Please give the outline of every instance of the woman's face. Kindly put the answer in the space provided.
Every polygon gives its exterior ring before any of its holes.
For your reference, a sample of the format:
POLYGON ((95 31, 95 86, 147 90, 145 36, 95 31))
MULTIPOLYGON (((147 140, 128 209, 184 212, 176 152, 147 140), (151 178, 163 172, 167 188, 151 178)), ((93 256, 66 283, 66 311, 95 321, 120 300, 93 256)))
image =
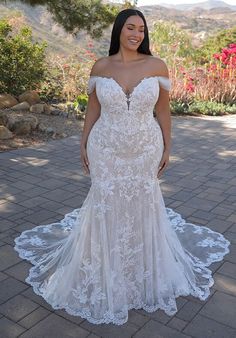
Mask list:
POLYGON ((133 15, 129 17, 128 17, 121 31, 120 38, 120 45, 130 50, 137 50, 144 38, 144 23, 141 17, 137 15, 133 15))

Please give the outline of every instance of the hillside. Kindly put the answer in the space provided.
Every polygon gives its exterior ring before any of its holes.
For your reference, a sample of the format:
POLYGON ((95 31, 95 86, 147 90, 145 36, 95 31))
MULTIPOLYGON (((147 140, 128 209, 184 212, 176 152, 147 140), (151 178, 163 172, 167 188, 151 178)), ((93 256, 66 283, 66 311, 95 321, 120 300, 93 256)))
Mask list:
POLYGON ((183 0, 183 4, 176 5, 172 4, 170 4, 160 3, 161 6, 169 8, 174 8, 180 10, 192 10, 195 8, 199 8, 205 10, 210 10, 216 8, 228 8, 228 9, 236 11, 236 6, 227 4, 226 2, 218 0, 212 0, 204 1, 199 3, 191 4, 184 4, 184 0, 183 0))
MULTIPOLYGON (((32 7, 22 3, 18 2, 13 4, 0 4, 0 18, 6 17, 11 18, 14 16, 23 16, 24 20, 32 29, 35 40, 40 41, 46 41, 48 44, 48 51, 55 53, 61 54, 68 55, 82 48, 87 49, 88 42, 93 41, 86 32, 81 31, 76 38, 72 34, 68 34, 61 26, 54 22, 52 18, 50 13, 42 6, 38 6, 32 7)), ((107 49, 107 45, 109 42, 110 36, 110 32, 109 35, 106 39, 106 35, 101 41, 94 41, 95 49, 99 55, 104 54, 104 48, 107 49)))
POLYGON ((140 7, 141 10, 147 18, 150 28, 156 20, 170 21, 174 22, 183 29, 188 31, 192 36, 193 42, 196 46, 201 44, 202 39, 205 39, 206 37, 223 29, 231 28, 236 25, 236 12, 229 8, 221 8, 217 7, 209 10, 204 10, 201 8, 195 7, 192 9, 187 11, 183 10, 178 10, 174 8, 167 8, 160 6, 144 6, 140 7))
MULTIPOLYGON (((147 6, 143 6, 139 7, 146 17, 151 32, 154 23, 159 20, 170 21, 174 22, 191 34, 195 45, 199 45, 202 39, 215 32, 226 28, 230 28, 234 26, 236 22, 236 11, 229 7, 220 6, 214 7, 213 3, 219 4, 223 1, 208 1, 203 3, 211 4, 214 8, 207 9, 203 9, 198 6, 193 5, 188 10, 176 9, 177 6, 168 8, 159 5, 147 6)), ((42 6, 31 7, 20 2, 12 4, 0 4, 0 18, 9 17, 16 15, 22 15, 24 19, 32 28, 35 39, 41 41, 46 40, 48 44, 48 51, 50 52, 68 55, 82 48, 87 49, 87 45, 91 38, 84 32, 80 32, 76 38, 65 32, 64 29, 53 21, 49 12, 42 6)), ((103 37, 98 41, 93 41, 94 45, 94 50, 98 56, 104 55, 108 52, 111 32, 111 28, 105 31, 103 37)))

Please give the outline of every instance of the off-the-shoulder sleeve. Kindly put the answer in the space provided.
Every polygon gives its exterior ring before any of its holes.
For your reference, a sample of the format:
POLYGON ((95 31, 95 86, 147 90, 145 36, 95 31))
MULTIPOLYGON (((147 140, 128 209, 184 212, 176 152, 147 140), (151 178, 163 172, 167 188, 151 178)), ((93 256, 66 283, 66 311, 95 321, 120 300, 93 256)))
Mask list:
POLYGON ((160 86, 165 89, 165 90, 170 91, 171 87, 171 81, 168 77, 164 77, 160 76, 158 78, 160 86))
POLYGON ((88 95, 92 93, 94 90, 96 86, 96 82, 97 78, 96 76, 90 76, 88 81, 87 92, 88 95))

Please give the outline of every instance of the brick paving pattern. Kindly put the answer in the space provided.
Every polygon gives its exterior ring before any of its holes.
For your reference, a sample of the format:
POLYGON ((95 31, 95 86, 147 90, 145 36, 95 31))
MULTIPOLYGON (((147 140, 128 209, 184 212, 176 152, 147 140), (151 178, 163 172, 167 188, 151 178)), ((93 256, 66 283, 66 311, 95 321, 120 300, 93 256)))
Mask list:
POLYGON ((186 338, 190 337, 203 338, 236 338, 236 169, 236 116, 206 118, 190 117, 173 117, 173 140, 171 162, 161 181, 161 185, 166 205, 181 213, 183 217, 190 222, 207 226, 216 231, 223 233, 231 242, 230 253, 226 255, 224 261, 211 265, 214 275, 215 283, 211 290, 211 296, 205 301, 201 301, 191 296, 178 298, 178 311, 175 316, 170 317, 160 310, 153 313, 148 313, 142 310, 129 310, 129 321, 121 326, 103 324, 99 325, 92 324, 82 318, 68 315, 64 310, 54 310, 40 297, 35 294, 25 280, 31 264, 20 259, 13 248, 15 238, 23 231, 38 225, 52 223, 63 218, 64 214, 82 205, 90 186, 90 178, 84 174, 80 163, 79 145, 81 130, 78 131, 78 135, 61 140, 52 141, 47 144, 0 153, 0 324, 0 338, 7 338, 96 338, 100 337, 109 338, 186 338))

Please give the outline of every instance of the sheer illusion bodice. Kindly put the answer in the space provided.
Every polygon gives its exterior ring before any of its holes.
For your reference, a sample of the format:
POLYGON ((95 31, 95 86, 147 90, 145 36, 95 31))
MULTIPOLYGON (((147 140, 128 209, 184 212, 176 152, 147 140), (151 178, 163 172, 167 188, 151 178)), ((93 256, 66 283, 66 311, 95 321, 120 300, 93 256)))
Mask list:
POLYGON ((157 177, 158 166, 163 152, 163 140, 161 128, 153 115, 153 110, 159 96, 160 86, 169 91, 171 84, 168 78, 157 76, 143 78, 133 89, 130 94, 124 92, 123 88, 112 78, 93 76, 89 79, 88 94, 95 90, 101 106, 101 115, 94 125, 88 137, 87 147, 92 185, 82 207, 74 210, 66 215, 60 222, 39 226, 23 232, 15 241, 15 248, 22 258, 29 260, 34 265, 31 269, 26 281, 33 286, 35 292, 43 297, 55 309, 63 308, 72 315, 78 315, 93 323, 107 323, 124 324, 128 318, 128 310, 132 308, 142 308, 150 312, 162 308, 169 316, 177 312, 176 297, 190 294, 203 300, 208 297, 213 281, 212 274, 208 266, 213 262, 221 260, 228 251, 229 242, 224 236, 205 227, 187 223, 174 211, 165 207, 157 177))

